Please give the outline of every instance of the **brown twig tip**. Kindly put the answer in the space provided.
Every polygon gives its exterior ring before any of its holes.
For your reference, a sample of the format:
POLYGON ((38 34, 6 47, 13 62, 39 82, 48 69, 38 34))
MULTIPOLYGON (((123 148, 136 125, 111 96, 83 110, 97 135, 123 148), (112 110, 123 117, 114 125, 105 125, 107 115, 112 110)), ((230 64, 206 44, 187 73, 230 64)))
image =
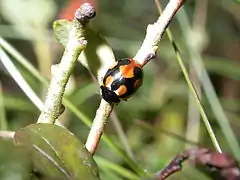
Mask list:
POLYGON ((184 152, 180 154, 175 157, 163 170, 159 171, 156 175, 156 179, 159 180, 163 180, 165 179, 174 173, 180 171, 182 168, 182 164, 187 158, 188 160, 188 155, 184 152))
POLYGON ((224 153, 221 153, 204 148, 192 148, 194 149, 189 149, 178 155, 162 170, 158 172, 155 176, 157 180, 163 180, 167 178, 176 172, 180 171, 182 168, 182 164, 184 161, 189 159, 194 164, 206 167, 208 171, 213 172, 218 172, 220 176, 226 180, 240 180, 240 171, 238 163, 234 158, 224 153))
POLYGON ((76 10, 75 14, 75 18, 80 22, 84 24, 85 24, 91 19, 95 17, 96 13, 94 6, 92 6, 92 5, 88 3, 85 3, 81 5, 79 9, 76 10))

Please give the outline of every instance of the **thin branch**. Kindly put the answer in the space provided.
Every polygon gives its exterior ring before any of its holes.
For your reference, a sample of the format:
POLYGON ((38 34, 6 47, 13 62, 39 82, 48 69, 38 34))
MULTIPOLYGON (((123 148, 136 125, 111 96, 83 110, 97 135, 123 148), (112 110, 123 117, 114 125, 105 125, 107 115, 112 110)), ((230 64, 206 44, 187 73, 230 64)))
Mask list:
POLYGON ((171 175, 181 170, 182 168, 182 163, 186 160, 188 159, 188 154, 185 152, 182 153, 173 158, 169 164, 162 170, 156 174, 156 179, 158 180, 162 180, 166 179, 171 175))
POLYGON ((166 29, 173 18, 175 14, 183 4, 186 0, 170 0, 163 12, 156 22, 153 24, 148 25, 146 35, 141 47, 133 59, 137 61, 141 64, 144 65, 150 60, 154 57, 155 57, 158 49, 158 45, 166 29))
MULTIPOLYGON (((147 32, 144 40, 141 47, 133 59, 137 61, 144 66, 145 64, 155 57, 156 57, 156 53, 158 49, 158 44, 160 41, 166 29, 177 11, 183 4, 185 0, 170 0, 165 9, 163 13, 155 23, 153 24, 148 25, 147 32)), ((115 105, 105 102, 102 98, 101 103, 99 108, 97 111, 96 115, 94 119, 93 124, 87 139, 86 143, 86 147, 93 156, 96 150, 96 149, 99 142, 104 129, 104 127, 107 122, 107 120, 115 105)))
POLYGON ((66 86, 74 67, 77 60, 82 50, 86 47, 87 43, 84 36, 84 28, 86 24, 89 20, 95 16, 95 11, 93 7, 89 3, 85 3, 75 12, 75 16, 71 30, 70 29, 68 40, 65 51, 60 62, 57 66, 55 64, 54 70, 46 98, 44 105, 43 110, 38 119, 38 123, 54 123, 57 118, 58 118, 62 111, 62 98, 65 91, 66 86))
POLYGON ((182 163, 187 160, 189 160, 193 163, 207 168, 205 169, 211 172, 218 172, 224 179, 229 180, 239 180, 240 178, 240 170, 238 164, 238 162, 232 157, 224 153, 221 153, 204 148, 193 148, 185 151, 174 157, 167 166, 156 174, 155 177, 158 180, 162 180, 166 179, 170 176, 179 171, 182 169, 182 163))
POLYGON ((114 105, 109 103, 102 99, 99 107, 96 113, 96 115, 93 121, 93 123, 85 145, 88 151, 89 151, 93 156, 95 152, 100 141, 100 139, 104 130, 105 125, 107 122, 107 120, 112 111, 114 107, 114 105))
POLYGON ((13 139, 15 132, 13 131, 6 131, 2 130, 4 131, 0 131, 0 138, 11 139, 13 139))

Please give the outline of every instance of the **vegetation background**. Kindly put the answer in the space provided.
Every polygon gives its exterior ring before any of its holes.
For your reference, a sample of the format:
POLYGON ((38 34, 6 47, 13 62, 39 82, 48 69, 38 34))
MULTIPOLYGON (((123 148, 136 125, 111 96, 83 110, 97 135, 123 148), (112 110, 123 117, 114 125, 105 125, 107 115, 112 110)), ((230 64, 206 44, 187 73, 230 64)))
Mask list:
MULTIPOLYGON (((120 103, 115 109, 117 118, 120 122, 124 132, 119 135, 116 120, 110 120, 104 132, 113 140, 114 144, 133 157, 140 167, 150 172, 155 172, 159 170, 173 157, 185 149, 197 144, 209 148, 214 148, 210 138, 195 106, 195 102, 189 94, 188 87, 178 64, 171 44, 165 34, 161 42, 158 57, 144 67, 144 82, 140 90, 127 102, 120 103), (121 136, 125 136, 129 144, 124 143, 121 136)), ((223 107, 223 111, 217 110, 219 114, 225 113, 235 137, 239 143, 240 131, 240 33, 240 3, 233 0, 187 0, 183 9, 179 12, 171 23, 170 29, 184 61, 188 67, 192 80, 201 97, 202 103, 217 138, 223 151, 233 155, 237 148, 233 149, 229 140, 229 130, 219 124, 223 119, 216 117, 209 102, 213 102, 213 107, 217 107, 212 96, 200 88, 202 84, 198 79, 190 59, 196 59, 203 62, 217 95, 218 99, 223 107)), ((0 36, 6 40, 35 66, 44 78, 51 79, 50 71, 51 65, 59 62, 64 49, 55 39, 52 29, 53 21, 60 18, 71 18, 76 8, 85 0, 46 0, 36 1, 0 0, 0 36)), ((139 0, 123 0, 119 1, 103 0, 91 0, 90 2, 96 6, 97 16, 89 25, 93 30, 105 38, 112 48, 117 59, 134 56, 144 39, 147 25, 157 20, 159 14, 155 1, 139 0)), ((40 112, 22 91, 2 64, 0 64, 0 130, 6 130, 15 131, 23 127, 36 122, 40 112)), ((66 96, 89 120, 93 119, 100 100, 99 85, 94 82, 89 72, 78 63, 74 70, 66 96)), ((11 157, 12 149, 10 144, 6 144, 5 140, 0 140, 0 179, 15 180, 24 178, 17 174, 23 170, 17 165, 15 157, 11 157)), ((86 141, 89 129, 80 119, 70 111, 66 110, 60 120, 73 133, 82 141, 86 141)), ((47 87, 36 79, 29 71, 14 58, 12 60, 31 87, 40 97, 44 99, 47 87)), ((175 175, 169 179, 211 179, 206 173, 186 163, 182 172, 175 175)), ((112 148, 101 142, 96 155, 128 169, 128 165, 114 152, 112 148)), ((120 173, 99 164, 102 179, 127 179, 124 170, 120 173)), ((161 0, 160 2, 164 7, 168 1, 161 0)), ((94 37, 90 43, 94 44, 94 37)))

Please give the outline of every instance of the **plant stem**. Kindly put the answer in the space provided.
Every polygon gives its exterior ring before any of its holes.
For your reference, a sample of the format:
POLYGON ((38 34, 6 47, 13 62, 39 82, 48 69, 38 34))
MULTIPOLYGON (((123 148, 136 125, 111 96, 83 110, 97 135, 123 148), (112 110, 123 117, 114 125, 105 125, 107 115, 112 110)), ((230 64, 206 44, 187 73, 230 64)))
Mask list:
POLYGON ((37 123, 54 123, 61 113, 62 109, 62 100, 65 89, 68 81, 78 58, 83 49, 86 47, 87 43, 84 36, 84 28, 89 19, 93 18, 95 16, 95 12, 94 7, 87 3, 84 3, 75 13, 75 17, 71 28, 69 32, 68 40, 65 51, 59 64, 52 67, 52 77, 46 98, 44 105, 43 110, 38 119, 37 123))
POLYGON ((107 120, 112 111, 114 107, 114 105, 109 103, 102 99, 99 107, 96 113, 96 115, 93 121, 93 123, 89 134, 85 145, 89 152, 93 155, 95 152, 99 143, 101 137, 104 130, 105 125, 107 122, 107 120))

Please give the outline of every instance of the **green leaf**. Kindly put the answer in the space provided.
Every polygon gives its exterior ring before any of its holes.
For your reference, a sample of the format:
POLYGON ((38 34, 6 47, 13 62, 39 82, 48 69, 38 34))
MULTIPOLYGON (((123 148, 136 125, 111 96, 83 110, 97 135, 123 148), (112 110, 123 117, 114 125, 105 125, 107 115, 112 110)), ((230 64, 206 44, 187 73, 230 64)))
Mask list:
MULTIPOLYGON (((99 82, 101 82, 101 78, 105 73, 108 68, 112 66, 115 61, 114 55, 112 49, 107 42, 104 37, 100 36, 99 34, 92 30, 88 27, 86 27, 85 30, 85 38, 86 38, 88 42, 87 46, 80 55, 78 60, 79 60, 81 64, 89 70, 96 76, 98 77, 99 82)), ((72 21, 68 20, 58 20, 53 23, 53 27, 55 35, 58 41, 65 47, 68 39, 69 32, 71 28, 72 24, 72 21)))
POLYGON ((63 19, 55 21, 54 21, 53 25, 53 29, 57 40, 65 47, 67 43, 68 39, 69 32, 71 28, 72 24, 72 21, 63 19))
POLYGON ((98 77, 98 81, 100 82, 102 81, 101 76, 102 78, 105 74, 108 68, 112 66, 115 62, 115 58, 112 49, 107 42, 104 37, 103 37, 99 34, 89 28, 85 28, 85 38, 86 38, 88 42, 87 46, 79 56, 79 60, 83 66, 84 66, 91 71, 94 75, 98 77))
POLYGON ((98 169, 96 164, 92 157, 86 149, 83 143, 82 143, 72 134, 68 130, 58 126, 50 124, 34 124, 26 127, 16 132, 14 138, 16 145, 23 146, 30 151, 34 168, 34 172, 35 171, 48 178, 67 179, 72 179, 77 180, 82 179, 95 180, 99 180, 98 169))
POLYGON ((27 155, 25 150, 22 148, 14 146, 12 140, 6 140, 0 139, 0 179, 3 180, 28 180, 30 177, 31 168, 29 159, 27 155))

